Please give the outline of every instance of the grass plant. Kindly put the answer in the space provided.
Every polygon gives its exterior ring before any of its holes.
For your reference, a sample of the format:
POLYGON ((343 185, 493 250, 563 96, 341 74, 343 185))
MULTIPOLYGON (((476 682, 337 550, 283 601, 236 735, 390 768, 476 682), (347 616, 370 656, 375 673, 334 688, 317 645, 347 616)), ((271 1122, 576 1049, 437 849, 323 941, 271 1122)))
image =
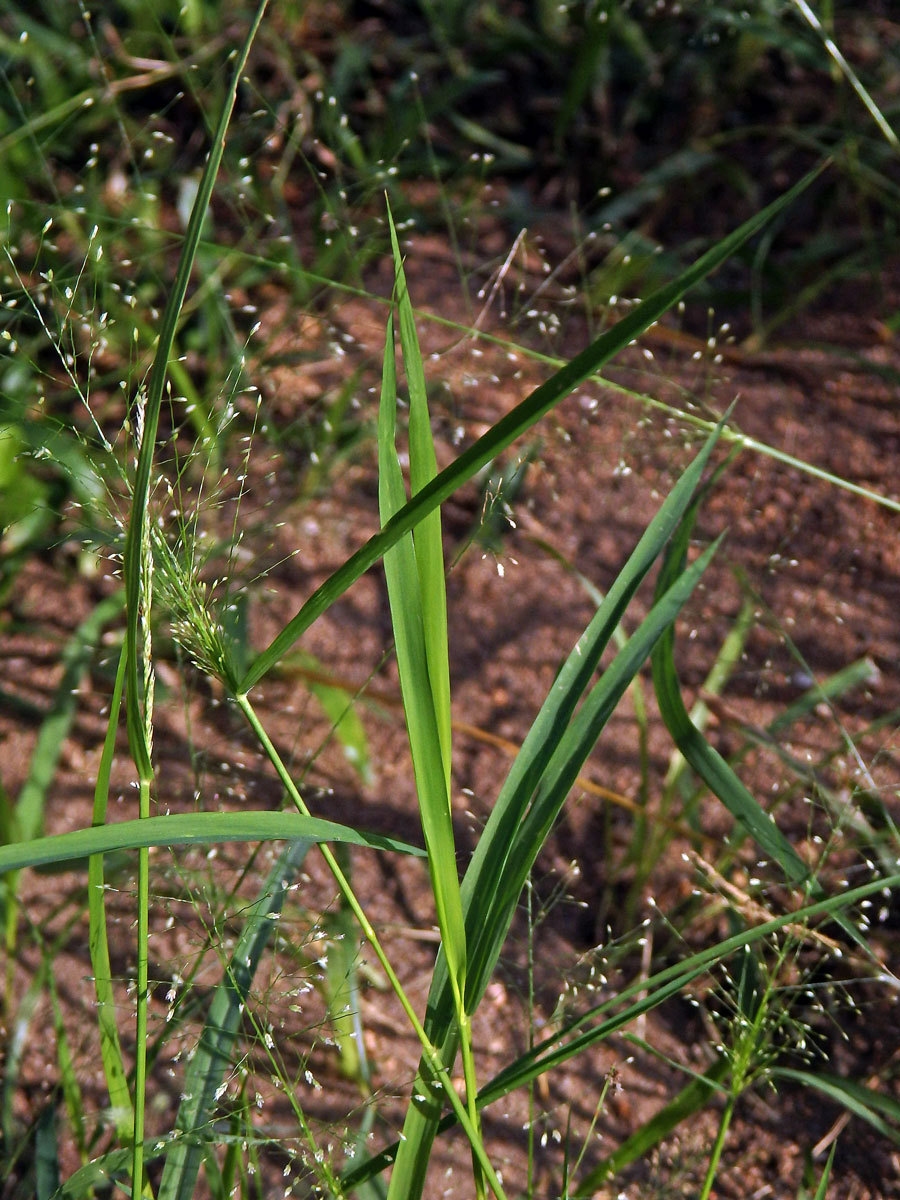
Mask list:
MULTIPOLYGON (((136 31, 179 52, 175 66, 123 54, 130 81, 59 90, 44 46, 32 60, 43 112, 0 135, 7 175, 46 136, 104 100, 126 128, 136 117, 119 97, 176 77, 201 108, 214 99, 217 117, 198 126, 207 153, 201 173, 181 177, 174 206, 186 218, 163 311, 153 281, 124 298, 97 236, 83 231, 95 215, 52 194, 58 241, 6 247, 15 287, 31 301, 29 324, 10 309, 0 469, 26 502, 3 501, 5 589, 45 551, 62 497, 85 508, 79 541, 121 561, 122 582, 84 618, 61 656, 62 678, 41 721, 29 769, 15 799, 0 793, 0 878, 5 953, 1 1171, 14 1196, 144 1195, 166 1200, 270 1194, 280 1166, 287 1193, 416 1199, 433 1184, 435 1139, 462 1130, 475 1197, 512 1195, 482 1113, 519 1089, 529 1089, 527 1196, 537 1195, 535 1116, 539 1087, 553 1073, 611 1043, 654 1053, 640 1022, 663 1006, 703 994, 715 1052, 688 1068, 689 1082, 613 1152, 597 1154, 594 1139, 613 1085, 599 1080, 580 1147, 567 1135, 553 1194, 588 1197, 702 1113, 716 1116, 697 1195, 712 1196, 735 1117, 751 1089, 792 1085, 827 1097, 893 1143, 900 1142, 900 1105, 880 1078, 863 1083, 824 1069, 806 1049, 800 999, 807 975, 844 955, 872 987, 896 985, 856 906, 890 899, 899 884, 896 825, 873 785, 867 810, 844 822, 823 761, 803 764, 780 741, 790 727, 873 677, 865 658, 813 687, 764 729, 743 728, 738 750, 722 755, 708 741, 706 725, 759 617, 750 592, 708 678, 704 706, 689 710, 675 664, 676 622, 704 581, 725 537, 696 545, 696 515, 732 460, 714 467, 722 449, 767 456, 894 512, 897 500, 739 432, 733 415, 677 411, 681 428, 701 436, 606 590, 581 577, 595 611, 558 669, 465 860, 459 838, 442 504, 490 471, 512 499, 541 450, 534 442, 514 469, 502 455, 677 306, 836 172, 824 161, 694 258, 565 361, 539 355, 549 374, 444 467, 438 465, 418 315, 409 290, 400 223, 388 201, 386 247, 390 263, 376 435, 378 531, 335 566, 297 609, 253 649, 259 591, 241 589, 239 526, 209 553, 227 566, 211 580, 201 519, 204 491, 236 461, 228 429, 251 370, 224 288, 278 265, 304 294, 321 281, 359 295, 359 285, 329 279, 341 253, 325 246, 313 272, 274 245, 248 250, 258 213, 235 244, 217 248, 210 216, 236 106, 254 88, 251 50, 272 14, 260 0, 224 76, 204 91, 193 87, 199 39, 215 32, 209 60, 231 44, 213 4, 196 3, 152 21, 139 5, 124 5, 136 31), (524 896, 531 935, 534 876, 600 736, 631 690, 640 734, 640 794, 631 842, 619 862, 629 921, 678 829, 703 844, 694 816, 701 803, 722 805, 728 830, 711 857, 688 860, 702 904, 723 918, 701 951, 682 941, 697 903, 660 913, 656 932, 671 931, 677 948, 635 967, 636 938, 625 940, 612 985, 565 1011, 544 1037, 537 1034, 534 947, 529 947, 527 1045, 498 1071, 489 1069, 476 1032, 524 896), (379 776, 353 692, 299 643, 370 569, 382 569, 420 827, 396 837, 367 832, 365 820, 330 820, 258 696, 267 677, 296 671, 305 679, 363 785, 379 776), (169 813, 170 783, 154 766, 160 725, 157 675, 165 684, 173 658, 181 680, 217 699, 235 746, 252 747, 280 795, 274 808, 253 795, 238 809, 196 792, 194 809, 169 813), (420 870, 439 939, 423 1011, 355 873, 349 846, 420 870), (89 824, 50 835, 46 826, 61 753, 75 718, 78 687, 112 626, 111 696, 89 824), (288 960, 323 999, 324 1038, 367 1107, 349 1116, 341 1136, 324 1135, 304 1091, 318 1086, 311 1064, 274 1021, 279 964, 288 960), (392 1125, 367 1055, 362 954, 404 1021, 420 1061, 392 1125), (86 1102, 54 959, 76 926, 87 928, 98 1054, 108 1101, 95 1113, 86 1102), (788 774, 822 798, 834 836, 817 856, 781 829, 777 807, 761 803, 736 772, 754 746, 771 749, 788 774), (186 970, 155 959, 164 847, 208 852, 203 887, 179 866, 166 899, 200 918, 193 962, 186 970), (15 1103, 25 1044, 45 1002, 52 1020, 57 1085, 22 1138, 15 1103), (321 868, 338 900, 310 938, 321 954, 293 941, 289 906, 321 868), (26 911, 24 871, 75 871, 71 894, 40 928, 26 911), (640 674, 647 664, 672 755, 659 809, 651 811, 650 709, 640 674), (123 892, 133 926, 131 990, 124 1006, 110 934, 115 892, 123 892), (127 819, 112 819, 114 759, 123 709, 134 795, 127 819), (80 406, 53 421, 33 401, 52 362, 80 406), (116 404, 96 416, 92 399, 124 365, 128 438, 110 432, 116 404), (864 855, 865 882, 835 889, 829 860, 864 855), (292 1117, 289 1133, 259 1119, 264 1080, 292 1117), (226 372, 195 379, 195 349, 227 360, 226 372), (98 341, 75 320, 79 298, 104 334, 98 341), (55 472, 48 480, 22 448, 44 449, 55 472), (239 845, 234 880, 214 856, 239 845), (633 606, 655 567, 655 589, 636 618, 633 606), (734 866, 750 858, 763 878, 745 880, 734 866), (108 344, 106 297, 120 327, 108 344), (269 860, 251 845, 285 843, 269 860), (164 638, 177 647, 161 671, 164 638), (166 1070, 179 1081, 167 1100, 166 1070), (688 767, 704 788, 691 794, 688 767)), ((515 164, 516 145, 464 107, 479 85, 463 50, 472 22, 488 22, 499 45, 573 44, 573 14, 545 6, 528 29, 486 5, 422 5, 421 18, 445 57, 451 123, 515 164)), ((591 8, 551 133, 559 152, 618 55, 647 62, 661 54, 627 4, 591 8)), ((387 165, 404 147, 360 138, 337 111, 373 67, 345 46, 323 95, 338 187, 317 192, 318 212, 343 213, 343 173, 353 172, 359 198, 392 181, 387 165)), ((887 118, 806 4, 798 6, 889 143, 887 118)), ((345 444, 330 425, 316 443, 328 462, 296 486, 300 498, 330 485, 345 444)), ((67 73, 83 83, 90 64, 49 11, 43 15, 67 73)), ((691 149, 643 182, 652 190, 697 169, 703 154, 691 149)), ((22 52, 9 43, 6 82, 11 108, 21 107, 22 52)), ((824 1197, 834 1168, 835 1149, 806 1188, 824 1197)), ((297 148, 288 136, 276 177, 283 194, 297 148)), ((330 407, 335 422, 347 419, 353 392, 349 383, 330 407)), ((238 456, 237 502, 243 502, 252 445, 238 456)), ((671 415, 672 405, 619 387, 619 394, 671 415)), ((751 39, 738 54, 750 74, 760 52, 751 39)), ((265 436, 255 406, 247 442, 265 436)), ((93 46, 102 35, 82 12, 93 46)), ((840 749, 861 759, 848 733, 840 749)), ((232 179, 230 199, 248 200, 232 179)))

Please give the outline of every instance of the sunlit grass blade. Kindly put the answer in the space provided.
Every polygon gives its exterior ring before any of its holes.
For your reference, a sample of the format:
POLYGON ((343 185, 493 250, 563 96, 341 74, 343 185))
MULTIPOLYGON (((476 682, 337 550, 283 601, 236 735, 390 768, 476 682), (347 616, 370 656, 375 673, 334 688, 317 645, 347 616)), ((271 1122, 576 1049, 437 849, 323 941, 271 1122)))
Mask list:
POLYGON ((885 139, 895 152, 900 152, 900 140, 871 96, 833 39, 829 35, 813 10, 806 0, 792 0, 810 25, 821 38, 826 49, 857 95, 873 119, 885 139))
MULTIPOLYGON (((91 1194, 92 1189, 107 1188, 118 1181, 125 1195, 130 1195, 130 1186, 125 1183, 131 1162, 131 1149, 115 1149, 100 1156, 74 1172, 62 1185, 57 1194, 60 1200, 81 1200, 91 1194)), ((161 1151, 148 1151, 144 1154, 144 1160, 148 1163, 159 1157, 161 1151)))
MULTIPOLYGON (((445 587, 439 509, 385 552, 384 563, 405 716, 441 942, 448 966, 473 1131, 478 1135, 475 1077, 470 1028, 464 1002, 466 986, 466 943, 450 803, 450 700, 445 587)), ((405 502, 406 496, 395 445, 397 397, 393 321, 390 317, 387 326, 378 432, 380 516, 385 524, 405 502)), ((411 407, 410 451, 411 475, 421 488, 432 478, 436 469, 420 354, 394 232, 395 271, 405 304, 401 300, 401 322, 405 322, 404 362, 415 381, 409 389, 416 392, 415 434, 411 407)), ((389 1196, 406 1194, 402 1171, 391 1179, 389 1196)), ((474 1159, 476 1195, 484 1195, 480 1164, 474 1159)))
POLYGON ((528 810, 523 812, 501 871, 490 891, 474 890, 466 910, 471 929, 483 931, 476 939, 473 935, 468 1003, 473 1008, 490 979, 517 902, 529 872, 583 764, 633 678, 692 593, 719 546, 716 541, 660 595, 649 614, 603 674, 559 740, 528 810))
POLYGON ((656 291, 534 391, 404 505, 389 522, 321 585, 253 663, 240 681, 239 691, 245 693, 257 683, 324 611, 409 530, 568 395, 577 386, 598 371, 681 299, 689 290, 736 252, 743 244, 800 195, 825 168, 820 167, 805 176, 795 186, 710 249, 676 279, 656 291))
MULTIPOLYGON (((449 800, 451 761, 451 717, 446 593, 440 511, 438 506, 416 523, 414 540, 428 680, 432 695, 449 800)), ((394 259, 396 299, 400 340, 409 397, 409 454, 411 495, 415 496, 431 483, 437 475, 437 464, 431 428, 423 363, 396 230, 389 207, 388 218, 394 259)), ((394 515, 394 511, 381 514, 384 521, 394 515)))
POLYGON ((399 851, 422 857, 423 851, 396 839, 376 834, 367 834, 340 824, 291 812, 251 811, 242 812, 198 812, 154 817, 113 823, 0 847, 0 872, 53 863, 69 862, 112 851, 160 846, 209 845, 218 843, 269 840, 307 840, 318 843, 332 841, 399 851))
MULTIPOLYGON (((465 942, 446 774, 425 645, 424 618, 417 559, 417 548, 411 535, 406 535, 386 553, 384 564, 391 609, 398 666, 421 817, 428 854, 438 920, 452 972, 459 978, 464 966, 465 942)), ((379 501, 384 522, 405 502, 405 491, 395 446, 396 386, 393 339, 393 319, 388 319, 379 425, 379 501)))
POLYGON ((828 1187, 830 1180, 831 1172, 837 1147, 837 1140, 832 1145, 831 1149, 814 1196, 814 1200, 827 1200, 828 1187))
POLYGON ((212 1138, 211 1121, 218 1091, 226 1071, 230 1067, 243 1009, 262 954, 275 928, 275 918, 280 915, 287 887, 299 868, 312 842, 296 841, 284 851, 267 879, 259 899, 246 910, 245 923, 225 970, 223 979, 214 993, 199 1042, 186 1071, 181 1102, 174 1126, 177 1135, 168 1151, 157 1200, 189 1200, 194 1195, 199 1169, 212 1138))

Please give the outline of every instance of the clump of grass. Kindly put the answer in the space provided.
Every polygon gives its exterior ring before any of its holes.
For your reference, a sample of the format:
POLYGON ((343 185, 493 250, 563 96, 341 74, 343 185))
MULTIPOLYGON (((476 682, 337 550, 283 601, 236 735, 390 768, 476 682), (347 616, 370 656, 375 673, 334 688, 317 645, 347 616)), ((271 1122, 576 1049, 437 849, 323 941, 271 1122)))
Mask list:
MULTIPOLYGON (((84 1195, 110 1182, 127 1192, 168 1198, 193 1196, 202 1169, 212 1195, 252 1194, 265 1134, 255 1134, 240 1032, 243 1027, 295 1120, 291 1137, 273 1140, 290 1168, 301 1159, 311 1184, 334 1196, 367 1189, 390 1167, 388 1196, 415 1197, 426 1187, 435 1137, 456 1123, 471 1148, 473 1191, 504 1197, 504 1183, 481 1124, 481 1110, 615 1036, 725 963, 740 963, 731 993, 732 1017, 718 1057, 613 1157, 585 1169, 593 1121, 580 1151, 566 1158, 559 1192, 584 1196, 721 1095, 725 1103, 699 1194, 711 1194, 733 1114, 743 1093, 763 1079, 800 1082, 834 1097, 890 1137, 898 1106, 877 1089, 776 1063, 772 1048, 786 1023, 773 979, 819 920, 871 969, 880 969, 865 936, 847 916, 853 905, 900 884, 896 870, 834 896, 725 760, 711 748, 684 703, 674 661, 674 623, 717 551, 717 542, 693 557, 688 552, 703 481, 719 440, 741 440, 725 416, 707 424, 707 437, 662 503, 563 664, 509 771, 460 880, 450 799, 453 768, 447 618, 440 506, 804 194, 816 172, 720 241, 670 283, 664 284, 550 376, 442 471, 438 471, 427 401, 425 371, 396 228, 389 216, 394 286, 387 315, 378 424, 379 532, 335 570, 263 649, 252 655, 225 580, 221 605, 203 579, 183 521, 174 546, 155 522, 152 497, 160 483, 159 430, 189 283, 197 263, 235 96, 266 5, 262 3, 237 61, 193 203, 148 378, 138 385, 131 421, 136 466, 122 471, 128 503, 123 560, 124 590, 79 630, 52 723, 45 721, 32 775, 15 808, 4 800, 4 909, 10 962, 18 929, 17 876, 25 868, 89 858, 86 898, 102 1063, 110 1102, 108 1118, 89 1137, 61 1017, 57 1022, 62 1099, 84 1163, 61 1185, 52 1109, 35 1130, 37 1195, 84 1195), (679 751, 734 819, 726 860, 748 839, 769 860, 785 901, 777 917, 728 891, 730 934, 703 950, 641 972, 608 995, 562 1017, 561 1026, 485 1082, 472 1029, 530 874, 598 737, 649 657, 660 711, 679 751), (398 1141, 370 1156, 363 1149, 377 1103, 347 1139, 353 1156, 324 1145, 301 1099, 309 1066, 295 1066, 251 995, 254 981, 276 933, 286 894, 312 846, 318 846, 341 899, 331 938, 365 941, 422 1052, 398 1141), (360 575, 383 560, 424 848, 313 816, 311 799, 254 703, 252 693, 360 575), (170 1130, 151 1134, 146 1127, 150 1077, 169 1038, 190 1028, 180 1016, 203 991, 196 976, 181 977, 159 1034, 152 1034, 150 847, 286 841, 256 896, 244 905, 231 947, 211 934, 203 949, 219 944, 218 979, 203 1015, 170 1130), (163 601, 173 636, 191 663, 227 696, 295 811, 247 810, 152 816, 152 799, 165 800, 165 781, 154 775, 154 612, 163 601), (125 607, 126 619, 90 829, 43 838, 43 804, 72 708, 72 685, 103 630, 125 607), (341 851, 348 844, 422 859, 441 939, 423 1015, 412 1002, 341 851), (133 1062, 128 1063, 111 983, 104 855, 139 850, 135 948, 133 1062), (138 795, 137 819, 110 823, 107 804, 115 739, 123 703, 138 795), (398 339, 409 396, 409 494, 397 450, 398 339), (661 559, 656 592, 648 613, 629 637, 621 622, 641 583, 661 559), (600 660, 612 640, 617 654, 601 672, 600 660)), ((362 1088, 371 1088, 354 1022, 354 953, 317 981, 327 996, 344 1068, 362 1088)), ((8 981, 7 1009, 25 1029, 44 986, 60 1013, 52 972, 53 943, 43 939, 40 971, 17 1010, 8 981)), ((662 852, 644 832, 633 850, 637 859, 662 852)), ((342 716, 333 689, 322 700, 338 729, 342 716)), ((15 1131, 7 1098, 3 1131, 7 1148, 15 1131)), ((673 796, 684 771, 678 761, 668 782, 673 796)), ((241 897, 235 888, 221 908, 230 913, 241 897)), ((598 1087, 595 1115, 606 1101, 605 1082, 598 1087)), ((194 432, 210 436, 205 418, 194 432)))

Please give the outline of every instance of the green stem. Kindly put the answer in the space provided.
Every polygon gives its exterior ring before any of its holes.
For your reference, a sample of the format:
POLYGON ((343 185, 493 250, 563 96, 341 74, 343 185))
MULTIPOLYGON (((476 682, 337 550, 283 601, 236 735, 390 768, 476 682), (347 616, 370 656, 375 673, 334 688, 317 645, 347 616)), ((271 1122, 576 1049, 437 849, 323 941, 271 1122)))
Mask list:
MULTIPOLYGON (((467 1110, 473 1126, 480 1134, 480 1118, 477 1102, 478 1087, 473 1053, 471 1024, 469 1016, 465 1010, 463 997, 464 987, 461 986, 457 1004, 457 1019, 460 1035, 460 1043, 466 1091, 467 1110)), ((473 1147, 473 1178, 477 1200, 485 1200, 484 1177, 473 1147)))
POLYGON ((737 1098, 737 1094, 732 1094, 729 1098, 724 1109, 716 1139, 711 1155, 703 1187, 698 1200, 708 1200, 711 1192, 723 1148, 734 1110, 737 1098))
MULTIPOLYGON (((138 863, 137 933, 136 1028, 134 1083, 134 1124, 132 1170, 132 1196, 140 1196, 144 1190, 144 1128, 147 1044, 148 990, 149 890, 149 848, 140 848, 138 863)), ((141 779, 139 787, 139 817, 149 818, 150 783, 148 779, 141 779)))
MULTIPOLYGON (((320 843, 319 848, 345 901, 352 912, 396 995, 422 1047, 429 1067, 436 1077, 469 1141, 480 1168, 497 1200, 506 1200, 502 1186, 487 1155, 478 1129, 455 1089, 447 1069, 441 1061, 437 1050, 428 1037, 362 906, 329 846, 320 843)), ((292 802, 302 815, 312 816, 277 750, 260 722, 246 693, 235 695, 235 701, 267 755, 292 802)), ((476 1093, 474 1089, 467 1098, 474 1108, 476 1093)))

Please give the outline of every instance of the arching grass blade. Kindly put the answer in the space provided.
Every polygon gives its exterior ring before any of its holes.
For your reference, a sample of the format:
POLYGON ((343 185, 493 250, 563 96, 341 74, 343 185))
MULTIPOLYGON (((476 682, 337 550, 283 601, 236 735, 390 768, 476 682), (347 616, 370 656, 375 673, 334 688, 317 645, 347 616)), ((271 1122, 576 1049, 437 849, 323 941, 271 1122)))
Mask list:
POLYGON ((308 840, 312 842, 336 841, 423 856, 423 851, 403 842, 377 834, 366 834, 336 823, 291 812, 265 811, 241 812, 200 812, 153 817, 110 824, 0 847, 0 872, 46 864, 84 859, 91 855, 112 851, 160 846, 207 845, 233 841, 238 842, 268 840, 308 840))
POLYGON ((294 617, 255 660, 240 682, 239 691, 246 692, 259 682, 316 619, 393 545, 399 538, 540 419, 586 379, 593 375, 671 308, 696 284, 723 263, 778 213, 791 204, 821 173, 824 164, 802 178, 796 185, 709 250, 670 284, 664 285, 535 390, 399 510, 389 523, 316 589, 294 617))

